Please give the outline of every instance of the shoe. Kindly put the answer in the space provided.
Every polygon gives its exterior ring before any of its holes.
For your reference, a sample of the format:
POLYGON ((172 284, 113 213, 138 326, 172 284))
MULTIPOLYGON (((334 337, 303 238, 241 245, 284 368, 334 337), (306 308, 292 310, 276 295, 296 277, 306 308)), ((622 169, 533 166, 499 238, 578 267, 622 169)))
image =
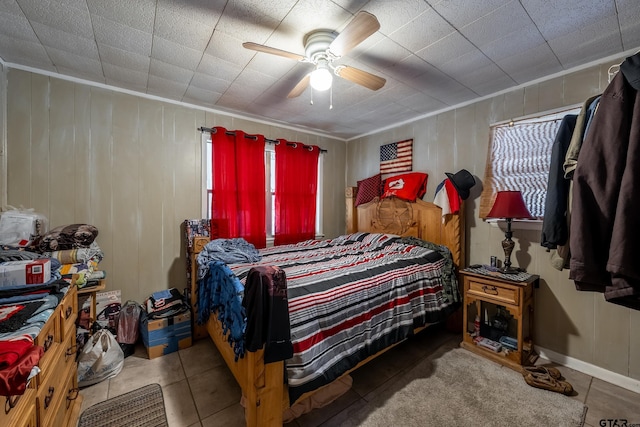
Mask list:
POLYGON ((523 366, 523 375, 526 375, 528 373, 535 373, 548 374, 554 379, 559 380, 563 378, 561 373, 558 369, 553 367, 537 366, 523 366))
POLYGON ((573 393, 573 389, 570 383, 552 378, 549 374, 545 373, 539 373, 531 372, 524 375, 525 382, 529 385, 534 387, 548 390, 560 393, 567 395, 571 395, 573 393))

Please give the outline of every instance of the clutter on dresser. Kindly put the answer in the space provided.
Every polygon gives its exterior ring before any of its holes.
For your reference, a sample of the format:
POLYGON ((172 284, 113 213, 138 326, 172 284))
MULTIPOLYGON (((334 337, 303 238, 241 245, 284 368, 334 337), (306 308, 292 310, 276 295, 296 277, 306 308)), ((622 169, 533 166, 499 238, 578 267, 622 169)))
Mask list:
MULTIPOLYGON (((77 314, 77 288, 60 279, 60 262, 48 259, 51 279, 43 283, 25 283, 27 278, 9 286, 0 287, 0 395, 5 396, 5 410, 0 412, 0 425, 27 425, 31 426, 72 425, 74 413, 78 411, 83 397, 77 393, 77 368, 74 355, 76 346, 75 333, 75 322, 77 314)), ((0 260, 18 260, 22 255, 29 262, 42 256, 25 251, 12 250, 0 250, 0 260)))

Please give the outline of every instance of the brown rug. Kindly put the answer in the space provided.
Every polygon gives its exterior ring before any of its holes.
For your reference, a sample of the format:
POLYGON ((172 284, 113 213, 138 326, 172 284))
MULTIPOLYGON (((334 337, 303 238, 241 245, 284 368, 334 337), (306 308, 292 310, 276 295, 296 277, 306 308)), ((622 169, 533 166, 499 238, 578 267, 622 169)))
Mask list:
POLYGON ((157 384, 151 384, 140 388, 89 407, 81 414, 78 427, 168 427, 161 386, 157 384))

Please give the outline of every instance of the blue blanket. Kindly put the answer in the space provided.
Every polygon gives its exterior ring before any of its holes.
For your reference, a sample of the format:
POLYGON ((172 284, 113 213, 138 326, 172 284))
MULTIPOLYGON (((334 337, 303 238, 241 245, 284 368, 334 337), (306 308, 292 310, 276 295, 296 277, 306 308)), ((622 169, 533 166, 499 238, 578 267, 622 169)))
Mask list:
POLYGON ((243 285, 223 261, 210 261, 208 265, 208 270, 204 278, 199 279, 198 292, 198 302, 199 306, 197 322, 202 325, 207 322, 211 313, 217 310, 219 319, 223 327, 223 331, 234 350, 236 360, 244 355, 245 347, 244 343, 245 321, 246 314, 242 303, 243 285))

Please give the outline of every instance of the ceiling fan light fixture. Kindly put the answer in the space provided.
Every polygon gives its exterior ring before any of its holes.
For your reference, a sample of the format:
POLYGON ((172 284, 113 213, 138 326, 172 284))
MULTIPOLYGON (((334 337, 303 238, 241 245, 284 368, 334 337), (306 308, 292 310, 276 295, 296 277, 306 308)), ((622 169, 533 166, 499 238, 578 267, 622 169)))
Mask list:
POLYGON ((318 91, 325 91, 329 89, 332 84, 333 76, 331 71, 326 63, 319 63, 314 71, 310 75, 310 84, 312 88, 318 91))

